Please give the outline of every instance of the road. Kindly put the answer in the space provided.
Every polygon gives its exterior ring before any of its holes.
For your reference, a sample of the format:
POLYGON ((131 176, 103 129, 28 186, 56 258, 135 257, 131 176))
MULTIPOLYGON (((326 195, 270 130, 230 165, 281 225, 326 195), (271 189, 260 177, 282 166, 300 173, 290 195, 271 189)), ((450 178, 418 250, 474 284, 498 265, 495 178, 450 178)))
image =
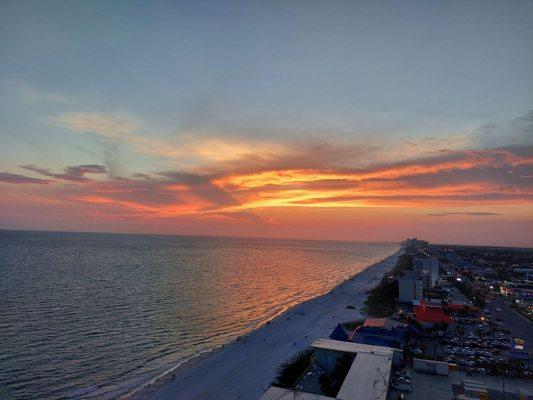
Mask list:
POLYGON ((517 336, 526 340, 526 347, 530 353, 532 352, 533 338, 533 323, 513 310, 510 306, 510 303, 501 299, 496 299, 487 304, 494 318, 499 318, 503 319, 506 328, 508 328, 511 332, 512 336, 517 336), (502 311, 497 311, 498 307, 502 311))

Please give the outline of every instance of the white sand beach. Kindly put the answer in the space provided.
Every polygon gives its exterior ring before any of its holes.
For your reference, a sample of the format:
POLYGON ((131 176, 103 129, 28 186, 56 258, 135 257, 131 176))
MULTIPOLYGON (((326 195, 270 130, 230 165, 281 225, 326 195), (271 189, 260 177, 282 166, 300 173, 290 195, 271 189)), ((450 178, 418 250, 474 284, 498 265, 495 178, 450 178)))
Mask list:
POLYGON ((172 380, 170 372, 149 384, 128 398, 134 400, 192 400, 225 399, 254 400, 260 397, 274 379, 281 364, 287 361, 298 352, 308 347, 318 337, 328 337, 338 322, 354 320, 361 317, 360 310, 366 297, 366 291, 377 285, 385 273, 393 268, 402 250, 369 267, 362 272, 342 283, 326 294, 310 300, 292 308, 257 330, 217 350, 195 358, 172 372, 177 375, 172 380), (353 305, 356 309, 347 309, 347 305, 353 305))

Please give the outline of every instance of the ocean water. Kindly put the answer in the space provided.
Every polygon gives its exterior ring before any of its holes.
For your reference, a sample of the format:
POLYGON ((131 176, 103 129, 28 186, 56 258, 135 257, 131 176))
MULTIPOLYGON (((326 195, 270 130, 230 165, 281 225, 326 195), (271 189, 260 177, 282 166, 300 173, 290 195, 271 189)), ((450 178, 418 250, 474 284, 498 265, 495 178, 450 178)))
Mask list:
POLYGON ((291 306, 321 294, 371 264, 395 252, 399 247, 395 245, 316 241, 74 233, 0 231, 0 399, 111 399, 118 398, 155 376, 193 355, 228 342, 266 322, 291 306))

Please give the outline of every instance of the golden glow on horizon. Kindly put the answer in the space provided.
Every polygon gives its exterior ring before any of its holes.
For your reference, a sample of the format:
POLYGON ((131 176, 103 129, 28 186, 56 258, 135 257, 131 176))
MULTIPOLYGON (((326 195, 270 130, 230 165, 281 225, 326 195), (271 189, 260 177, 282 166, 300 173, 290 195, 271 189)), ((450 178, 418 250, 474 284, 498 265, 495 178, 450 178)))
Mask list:
MULTIPOLYGON (((155 224, 155 231, 182 229, 192 232, 209 234, 209 230, 194 231, 199 227, 220 224, 218 233, 227 235, 230 227, 234 235, 261 232, 265 225, 281 230, 288 229, 291 235, 306 237, 308 229, 333 230, 340 235, 350 235, 334 228, 343 226, 344 232, 351 232, 350 224, 357 224, 360 229, 395 229, 399 231, 413 218, 435 224, 442 220, 463 222, 483 218, 488 225, 491 220, 502 220, 500 209, 506 206, 505 213, 521 220, 531 220, 532 188, 527 184, 531 178, 527 168, 533 160, 526 152, 482 150, 437 153, 431 157, 362 168, 321 167, 309 168, 285 168, 273 162, 246 165, 209 170, 174 171, 118 177, 81 175, 80 180, 73 182, 62 179, 65 174, 56 174, 45 171, 47 180, 35 186, 35 177, 13 176, 23 184, 9 186, 8 196, 0 199, 0 206, 9 210, 9 217, 18 220, 25 218, 25 209, 30 216, 33 210, 40 210, 35 220, 58 220, 67 216, 76 222, 84 216, 94 223, 131 224, 135 230, 143 231, 146 225, 155 224)), ((242 146, 226 156, 232 158, 248 151, 248 146, 242 146)))

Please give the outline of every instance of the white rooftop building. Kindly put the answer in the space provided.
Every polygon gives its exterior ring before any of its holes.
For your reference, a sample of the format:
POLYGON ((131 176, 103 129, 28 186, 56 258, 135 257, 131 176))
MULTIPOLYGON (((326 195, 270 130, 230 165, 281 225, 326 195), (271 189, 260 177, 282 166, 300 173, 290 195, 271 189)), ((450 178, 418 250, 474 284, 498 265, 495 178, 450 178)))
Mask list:
POLYGON ((356 355, 336 396, 330 397, 319 394, 275 387, 270 387, 259 400, 287 400, 291 399, 314 400, 386 400, 389 392, 391 370, 393 366, 400 364, 402 354, 400 350, 385 347, 338 341, 326 339, 318 339, 311 346, 315 351, 313 357, 313 362, 327 370, 333 366, 340 355, 350 353, 356 355))

